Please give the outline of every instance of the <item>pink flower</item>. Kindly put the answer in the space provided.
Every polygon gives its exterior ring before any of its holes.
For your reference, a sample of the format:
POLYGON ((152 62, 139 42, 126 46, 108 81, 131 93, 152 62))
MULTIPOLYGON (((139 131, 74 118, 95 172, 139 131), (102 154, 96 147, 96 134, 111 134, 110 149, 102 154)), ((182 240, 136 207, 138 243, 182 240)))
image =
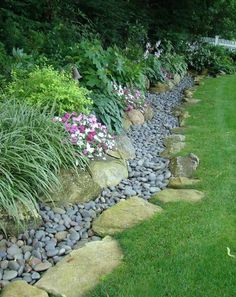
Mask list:
POLYGON ((88 154, 88 150, 86 149, 84 149, 83 152, 84 155, 87 155, 88 154))
POLYGON ((93 140, 95 135, 96 135, 96 132, 94 131, 90 132, 89 131, 87 138, 86 138, 88 142, 89 140, 89 142, 93 140))
POLYGON ((74 133, 78 131, 78 129, 77 125, 73 124, 71 128, 70 129, 70 133, 74 133))
POLYGON ((73 117, 72 120, 76 122, 80 122, 83 118, 83 115, 81 114, 77 117, 73 117))
POLYGON ((84 133, 86 128, 84 125, 80 125, 78 128, 78 130, 81 132, 79 133, 84 133))
POLYGON ((68 131, 70 131, 71 125, 70 123, 66 123, 65 125, 65 129, 68 131))

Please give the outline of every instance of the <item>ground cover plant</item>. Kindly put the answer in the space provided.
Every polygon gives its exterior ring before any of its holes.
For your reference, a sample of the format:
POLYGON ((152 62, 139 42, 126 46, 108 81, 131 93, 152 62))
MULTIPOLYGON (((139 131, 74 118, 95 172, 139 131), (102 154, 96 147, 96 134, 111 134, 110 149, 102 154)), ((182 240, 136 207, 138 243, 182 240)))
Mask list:
POLYGON ((236 76, 223 77, 206 79, 194 96, 202 100, 199 104, 188 109, 192 117, 187 122, 187 146, 183 154, 190 151, 196 153, 200 159, 200 166, 195 176, 201 179, 201 183, 197 188, 204 191, 206 196, 202 202, 195 204, 189 204, 182 202, 164 205, 165 212, 142 224, 137 227, 116 236, 124 253, 124 262, 115 272, 110 275, 93 291, 86 295, 90 297, 112 296, 119 297, 127 296, 144 297, 169 296, 173 297, 182 296, 188 297, 193 296, 205 297, 220 296, 231 296, 235 290, 235 274, 236 270, 235 259, 228 256, 226 247, 230 248, 231 254, 235 255, 236 247, 235 224, 235 216, 236 208, 235 199, 236 185, 234 176, 236 163, 235 150, 236 137, 235 133, 236 127, 234 111, 236 107, 235 82, 236 76))
MULTIPOLYGON (((38 202, 43 201, 43 197, 50 198, 50 193, 60 186, 58 176, 60 169, 63 168, 75 167, 75 153, 74 148, 67 139, 68 135, 61 125, 52 121, 52 115, 45 113, 34 107, 30 107, 21 102, 20 104, 12 100, 8 100, 0 105, 0 170, 0 203, 1 211, 3 211, 19 224, 23 222, 22 213, 30 213, 33 217, 37 216, 38 208, 38 202)), ((77 157, 78 163, 83 165, 83 159, 77 157)))

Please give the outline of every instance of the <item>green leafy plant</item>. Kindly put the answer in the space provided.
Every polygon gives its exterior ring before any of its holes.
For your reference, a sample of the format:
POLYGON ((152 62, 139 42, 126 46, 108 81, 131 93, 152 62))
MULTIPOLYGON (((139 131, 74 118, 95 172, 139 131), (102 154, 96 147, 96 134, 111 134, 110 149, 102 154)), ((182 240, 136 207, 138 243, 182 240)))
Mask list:
MULTIPOLYGON (((75 167, 75 152, 71 143, 67 140, 68 136, 63 127, 58 123, 54 123, 52 120, 53 115, 42 112, 38 109, 34 107, 30 107, 23 103, 17 103, 16 101, 8 100, 0 105, 0 202, 0 207, 8 216, 12 218, 19 224, 23 223, 20 211, 18 210, 23 209, 35 217, 37 216, 38 206, 38 202, 44 200, 44 198, 50 199, 50 193, 60 186, 58 175, 61 168, 75 167)), ((82 158, 79 162, 83 163, 82 158)))
POLYGON ((117 96, 108 94, 100 93, 96 92, 98 93, 93 93, 92 96, 94 104, 94 110, 96 114, 96 115, 102 122, 102 123, 106 125, 109 130, 110 131, 114 131, 118 133, 122 132, 122 121, 123 111, 125 107, 125 103, 120 100, 117 96))
POLYGON ((59 114, 65 111, 74 111, 87 113, 92 104, 92 102, 89 96, 89 91, 83 87, 79 87, 78 82, 74 81, 68 74, 54 70, 51 66, 41 68, 37 67, 26 76, 24 78, 16 72, 13 72, 12 82, 9 83, 5 89, 2 97, 7 98, 13 98, 19 101, 23 101, 30 105, 40 107, 42 110, 45 106, 49 109, 54 108, 55 112, 59 114))

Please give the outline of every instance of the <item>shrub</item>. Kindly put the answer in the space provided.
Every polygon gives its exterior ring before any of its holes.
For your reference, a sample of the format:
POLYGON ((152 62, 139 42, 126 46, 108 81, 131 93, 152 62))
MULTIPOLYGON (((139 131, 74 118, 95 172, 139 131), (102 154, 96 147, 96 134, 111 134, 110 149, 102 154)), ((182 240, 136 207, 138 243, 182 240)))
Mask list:
POLYGON ((112 76, 114 81, 122 85, 126 85, 133 88, 134 87, 141 89, 145 89, 145 82, 144 69, 143 64, 141 60, 140 61, 136 60, 136 61, 132 60, 125 56, 125 51, 121 51, 118 47, 114 46, 113 47, 109 47, 106 52, 106 59, 108 63, 108 69, 112 76))
POLYGON ((91 40, 87 38, 83 38, 80 43, 75 45, 71 50, 71 54, 66 57, 66 61, 70 63, 74 64, 78 67, 79 71, 82 75, 81 83, 88 88, 96 89, 102 91, 112 91, 112 82, 113 78, 111 74, 108 69, 108 62, 106 59, 106 55, 105 51, 102 46, 101 41, 98 39, 91 40))
POLYGON ((125 53, 115 46, 104 49, 100 40, 98 39, 91 40, 88 38, 84 38, 80 43, 73 47, 70 54, 66 58, 68 63, 76 64, 82 76, 81 83, 88 88, 95 89, 100 92, 104 92, 112 93, 112 83, 117 82, 120 84, 127 84, 131 86, 135 86, 140 88, 144 88, 145 82, 145 78, 143 72, 143 67, 141 63, 134 62, 125 56, 125 53))
POLYGON ((13 218, 18 223, 22 223, 19 216, 18 207, 21 206, 35 216, 38 210, 38 201, 43 201, 43 197, 50 198, 50 193, 60 186, 57 174, 61 168, 66 168, 74 165, 75 161, 75 154, 73 146, 67 140, 68 135, 60 124, 53 123, 52 116, 45 113, 41 113, 37 108, 28 106, 23 103, 17 103, 11 99, 0 105, 0 205, 1 209, 5 210, 9 216, 13 218))
POLYGON ((88 159, 92 159, 95 157, 104 157, 104 153, 108 150, 113 148, 114 144, 114 140, 112 136, 108 132, 106 126, 105 126, 98 122, 96 116, 91 114, 92 115, 77 114, 76 112, 70 113, 72 114, 67 113, 62 117, 58 117, 54 118, 54 121, 63 123, 65 130, 69 132, 70 137, 70 141, 75 147, 78 155, 82 155, 88 159))
POLYGON ((118 97, 113 94, 102 93, 96 92, 97 93, 92 93, 92 96, 94 104, 94 111, 99 120, 107 126, 109 131, 114 131, 118 133, 122 132, 122 121, 123 111, 125 108, 125 103, 118 98, 118 97))
POLYGON ((36 67, 33 71, 29 72, 27 76, 23 77, 13 72, 12 80, 5 89, 2 97, 7 98, 13 98, 20 102, 23 101, 30 105, 38 107, 42 109, 46 106, 49 109, 54 108, 55 112, 59 114, 66 111, 71 111, 75 110, 81 112, 88 113, 92 103, 91 99, 88 97, 89 93, 87 89, 78 86, 77 82, 73 80, 70 76, 63 72, 59 72, 50 67, 44 67, 42 68, 36 67))

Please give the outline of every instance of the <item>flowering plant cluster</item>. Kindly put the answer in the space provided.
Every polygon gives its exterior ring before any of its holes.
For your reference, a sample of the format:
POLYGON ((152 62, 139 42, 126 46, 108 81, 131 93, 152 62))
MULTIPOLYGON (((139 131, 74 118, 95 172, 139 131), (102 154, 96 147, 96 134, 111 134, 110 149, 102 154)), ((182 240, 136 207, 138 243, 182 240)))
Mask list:
POLYGON ((163 52, 163 50, 159 48, 161 43, 160 39, 159 41, 157 41, 155 45, 152 47, 151 43, 149 41, 146 45, 146 49, 144 53, 144 59, 147 59, 150 54, 154 54, 155 57, 158 58, 160 57, 162 52, 163 52))
POLYGON ((123 87, 114 83, 113 86, 113 90, 116 95, 122 100, 124 101, 125 105, 125 111, 130 111, 134 109, 136 109, 143 110, 143 109, 145 105, 145 97, 143 93, 140 90, 136 89, 131 89, 127 87, 123 87))
POLYGON ((115 144, 114 137, 108 133, 106 126, 105 126, 98 122, 96 116, 94 115, 77 114, 76 111, 72 113, 67 113, 62 117, 55 117, 54 120, 55 121, 61 122, 69 133, 70 141, 74 145, 78 148, 78 154, 81 155, 81 154, 87 158, 92 159, 95 157, 102 157, 107 150, 111 150, 115 144))

